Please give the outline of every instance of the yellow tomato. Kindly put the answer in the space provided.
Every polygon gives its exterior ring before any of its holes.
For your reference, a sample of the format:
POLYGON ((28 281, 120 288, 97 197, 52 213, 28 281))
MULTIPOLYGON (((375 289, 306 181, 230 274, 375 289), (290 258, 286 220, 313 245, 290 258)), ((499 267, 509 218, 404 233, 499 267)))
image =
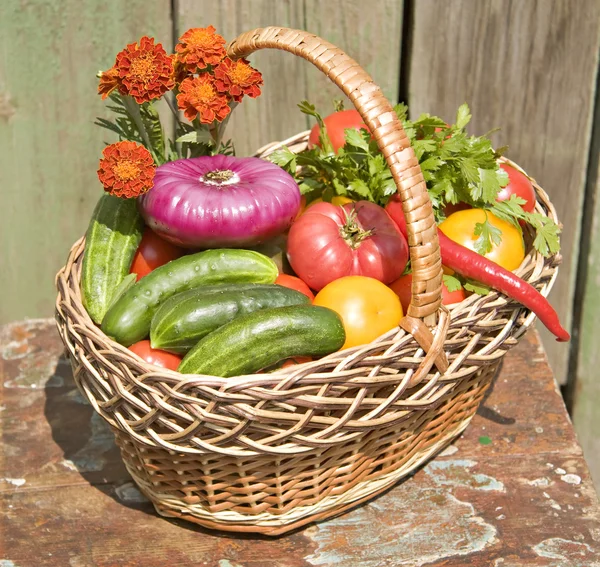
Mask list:
POLYGON ((478 238, 475 234, 475 227, 478 223, 483 224, 487 220, 491 225, 499 230, 501 234, 501 241, 499 245, 493 244, 492 250, 484 256, 508 270, 513 271, 519 267, 525 256, 524 242, 520 231, 513 225, 497 217, 490 212, 482 209, 468 209, 453 213, 438 226, 442 232, 449 238, 465 247, 475 251, 475 243, 478 238))
MULTIPOLYGON (((337 206, 342 206, 348 203, 352 203, 353 201, 352 199, 342 196, 333 196, 331 203, 337 206)), ((309 209, 313 205, 323 201, 323 198, 318 198, 308 204, 304 210, 305 211, 309 209)))
POLYGON ((403 312, 399 298, 391 289, 378 280, 363 276, 346 276, 333 281, 327 285, 316 295, 313 304, 327 307, 335 311, 341 316, 346 334, 346 341, 342 348, 347 348, 368 343, 397 326, 403 316, 403 312))

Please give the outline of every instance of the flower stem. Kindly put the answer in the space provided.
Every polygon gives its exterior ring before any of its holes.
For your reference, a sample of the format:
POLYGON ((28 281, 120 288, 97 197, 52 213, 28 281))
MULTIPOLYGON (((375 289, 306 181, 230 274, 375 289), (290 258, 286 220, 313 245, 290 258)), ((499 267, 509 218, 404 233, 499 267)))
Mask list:
POLYGON ((180 125, 183 124, 182 123, 180 119, 179 113, 173 102, 167 94, 166 94, 164 98, 173 114, 179 126, 180 125))
POLYGON ((138 105, 131 96, 125 95, 123 98, 124 105, 128 113, 133 120, 146 147, 151 153, 155 162, 159 165, 163 162, 158 159, 155 149, 152 145, 144 124, 142 119, 140 110, 138 105))
POLYGON ((231 110, 221 123, 218 124, 216 128, 216 136, 212 135, 215 140, 215 152, 218 153, 225 131, 227 125, 233 111, 238 104, 238 103, 234 102, 230 102, 231 110))

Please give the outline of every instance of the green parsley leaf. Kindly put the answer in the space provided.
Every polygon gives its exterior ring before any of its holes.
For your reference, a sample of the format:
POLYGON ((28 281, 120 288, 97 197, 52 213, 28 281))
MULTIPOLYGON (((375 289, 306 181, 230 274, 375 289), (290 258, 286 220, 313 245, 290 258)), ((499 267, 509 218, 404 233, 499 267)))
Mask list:
POLYGON ((399 103, 394 106, 394 110, 399 120, 403 122, 407 121, 408 117, 408 108, 406 104, 402 103, 399 103))
POLYGON ((459 108, 457 112, 456 121, 456 128, 463 130, 467 125, 470 121, 472 116, 470 112, 469 106, 464 102, 459 108))
POLYGON ((275 151, 268 156, 268 160, 277 165, 289 173, 294 175, 296 171, 296 163, 297 155, 292 152, 285 146, 275 151))
POLYGON ((560 227, 549 218, 536 213, 526 213, 527 220, 536 230, 536 236, 533 244, 535 249, 541 253, 544 257, 557 253, 560 249, 560 240, 559 242, 560 227))
POLYGON ((317 121, 320 130, 319 135, 319 142, 322 148, 325 153, 333 153, 333 147, 327 132, 326 126, 320 114, 316 111, 316 107, 305 99, 298 104, 299 109, 305 114, 314 117, 317 121))
POLYGON ((525 220, 525 213, 521 206, 527 202, 525 200, 513 194, 510 198, 500 202, 494 202, 491 208, 492 213, 499 218, 512 224, 516 227, 520 227, 518 220, 525 220))
POLYGON ((494 203, 500 190, 499 180, 494 170, 488 169, 479 169, 479 173, 481 181, 481 194, 478 198, 487 203, 494 203))
POLYGON ((494 245, 497 246, 501 243, 502 234, 501 230, 492 225, 487 218, 483 223, 475 223, 474 235, 479 237, 475 242, 475 250, 480 254, 484 255, 492 251, 494 245))
POLYGON ((348 188, 349 191, 361 197, 368 197, 371 193, 371 192, 367 184, 362 180, 357 178, 349 183, 348 188))
POLYGON ((345 138, 346 144, 354 147, 359 148, 367 152, 369 151, 369 142, 363 138, 360 131, 350 128, 345 130, 345 138))
POLYGON ((451 292, 458 291, 463 287, 459 279, 451 275, 443 274, 443 282, 450 293, 451 292))
POLYGON ((484 296, 488 294, 492 290, 488 287, 473 280, 467 280, 464 285, 465 290, 484 296))

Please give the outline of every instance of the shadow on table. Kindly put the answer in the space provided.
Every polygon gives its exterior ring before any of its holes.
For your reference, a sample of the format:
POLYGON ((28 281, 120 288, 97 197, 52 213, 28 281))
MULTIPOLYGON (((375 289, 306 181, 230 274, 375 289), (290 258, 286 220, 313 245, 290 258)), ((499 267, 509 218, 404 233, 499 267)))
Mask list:
POLYGON ((485 393, 476 413, 481 417, 488 420, 501 425, 511 425, 516 422, 515 418, 502 416, 499 412, 488 406, 486 406, 486 402, 492 393, 496 384, 497 377, 500 375, 504 362, 502 359, 489 387, 485 393))
POLYGON ((119 450, 115 443, 113 434, 108 425, 94 410, 78 391, 73 378, 70 363, 63 354, 59 359, 55 371, 45 386, 45 399, 44 414, 50 426, 52 438, 64 453, 62 464, 65 468, 76 471, 96 489, 109 496, 121 505, 155 515, 153 506, 136 488, 121 459, 119 450))

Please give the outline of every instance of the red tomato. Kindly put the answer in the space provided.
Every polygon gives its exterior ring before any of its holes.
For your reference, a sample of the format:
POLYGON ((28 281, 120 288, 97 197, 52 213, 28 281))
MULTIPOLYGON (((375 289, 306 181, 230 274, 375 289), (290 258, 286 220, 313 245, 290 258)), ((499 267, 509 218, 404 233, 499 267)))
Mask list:
POLYGON ((342 207, 327 203, 319 203, 311 207, 292 225, 288 239, 287 257, 294 271, 311 289, 320 290, 329 283, 343 276, 358 275, 367 276, 386 283, 392 282, 401 275, 408 260, 408 244, 393 222, 381 207, 367 201, 359 201, 342 207))
MULTIPOLYGON (((408 274, 402 276, 388 286, 399 296, 402 306, 404 314, 407 312, 411 299, 412 274, 408 274)), ((466 298, 466 294, 463 288, 453 292, 449 291, 444 283, 442 286, 442 302, 444 305, 448 305, 461 302, 466 298)))
POLYGON ((301 364, 312 361, 312 357, 301 356, 298 356, 288 359, 283 363, 282 368, 285 368, 296 365, 301 364))
POLYGON ((297 277, 286 274, 280 274, 276 279, 274 283, 283 286, 300 292, 306 295, 311 301, 314 299, 314 295, 310 289, 304 281, 297 277))
POLYGON ((145 228, 142 239, 133 260, 130 272, 137 274, 137 281, 158 267, 165 264, 170 261, 180 257, 185 253, 182 249, 162 239, 153 231, 149 228, 145 228))
POLYGON ((391 219, 392 219, 399 229, 401 233, 406 234, 406 223, 402 207, 401 199, 399 194, 394 194, 390 199, 388 203, 385 207, 385 210, 391 219))
POLYGON ((183 357, 161 350, 152 348, 149 340, 142 340, 130 346, 129 350, 133 352, 148 363, 161 367, 176 371, 183 357))
MULTIPOLYGON (((340 147, 343 147, 345 143, 345 129, 368 129, 358 111, 354 109, 350 109, 336 112, 324 118, 324 121, 328 136, 336 153, 340 147)), ((308 142, 308 147, 312 148, 319 145, 320 126, 316 123, 311 130, 308 142)))
POLYGON ((500 190, 497 197, 497 201, 503 201, 509 199, 513 193, 527 202, 520 206, 527 212, 533 212, 535 207, 536 199, 535 191, 531 182, 527 176, 511 166, 505 163, 501 163, 500 166, 509 175, 509 182, 505 187, 500 190))

